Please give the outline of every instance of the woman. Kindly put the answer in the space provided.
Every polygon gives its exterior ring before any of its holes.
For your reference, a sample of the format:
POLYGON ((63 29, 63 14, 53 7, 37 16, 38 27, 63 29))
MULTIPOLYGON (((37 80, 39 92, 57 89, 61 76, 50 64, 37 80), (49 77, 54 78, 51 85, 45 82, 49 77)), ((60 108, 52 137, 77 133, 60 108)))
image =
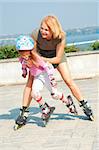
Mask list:
MULTIPOLYGON (((64 52, 65 42, 65 36, 66 36, 58 20, 55 16, 46 16, 41 22, 40 29, 36 30, 33 31, 31 35, 34 40, 34 44, 37 51, 42 57, 43 59, 44 60, 53 64, 54 68, 58 68, 57 69, 59 72, 64 81, 71 91, 73 95, 78 101, 80 105, 83 109, 84 113, 90 118, 88 119, 92 119, 92 115, 93 116, 91 108, 89 106, 87 101, 85 100, 84 99, 79 89, 75 83, 72 79, 70 73, 68 69, 67 63, 64 52)), ((33 77, 29 74, 28 80, 25 88, 23 100, 23 106, 28 107, 31 101, 31 97, 30 95, 33 81, 33 77)))

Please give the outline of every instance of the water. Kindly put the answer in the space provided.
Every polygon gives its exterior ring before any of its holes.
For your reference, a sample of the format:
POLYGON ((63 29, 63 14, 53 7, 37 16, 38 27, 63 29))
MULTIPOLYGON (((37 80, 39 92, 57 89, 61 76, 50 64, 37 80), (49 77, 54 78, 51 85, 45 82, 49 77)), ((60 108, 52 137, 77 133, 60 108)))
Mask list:
POLYGON ((88 49, 89 46, 96 41, 98 41, 99 39, 99 33, 94 33, 90 34, 82 35, 77 35, 71 36, 73 35, 67 36, 67 45, 73 45, 73 44, 77 47, 81 49, 81 50, 88 49))
POLYGON ((70 45, 74 44, 75 46, 80 48, 81 50, 88 49, 89 46, 96 41, 99 40, 99 27, 85 27, 87 28, 77 29, 73 29, 68 31, 68 29, 66 33, 67 33, 67 44, 70 45))
MULTIPOLYGON (((66 41, 67 45, 71 45, 73 44, 77 46, 75 47, 78 47, 82 49, 82 50, 89 47, 91 44, 97 40, 99 40, 99 27, 85 27, 87 28, 77 29, 73 29, 64 31, 66 32, 66 41)), ((15 43, 15 38, 19 35, 7 35, 9 36, 4 36, 0 37, 0 46, 7 45, 14 45, 15 43)))
POLYGON ((89 41, 98 40, 99 38, 99 33, 91 33, 93 34, 81 35, 77 35, 71 36, 73 35, 67 36, 67 43, 75 43, 80 42, 89 41))

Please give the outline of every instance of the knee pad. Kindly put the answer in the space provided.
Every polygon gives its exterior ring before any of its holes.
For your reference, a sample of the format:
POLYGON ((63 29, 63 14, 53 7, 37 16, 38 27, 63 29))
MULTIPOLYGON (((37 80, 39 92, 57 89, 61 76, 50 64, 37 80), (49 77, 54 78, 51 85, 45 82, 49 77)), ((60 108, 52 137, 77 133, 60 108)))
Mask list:
POLYGON ((51 93, 52 98, 56 100, 58 100, 58 95, 55 93, 51 93))
POLYGON ((41 94, 39 93, 33 93, 33 97, 35 101, 40 102, 40 101, 42 98, 41 94))
POLYGON ((57 100, 61 98, 62 97, 62 93, 58 92, 53 93, 51 94, 52 98, 57 100))

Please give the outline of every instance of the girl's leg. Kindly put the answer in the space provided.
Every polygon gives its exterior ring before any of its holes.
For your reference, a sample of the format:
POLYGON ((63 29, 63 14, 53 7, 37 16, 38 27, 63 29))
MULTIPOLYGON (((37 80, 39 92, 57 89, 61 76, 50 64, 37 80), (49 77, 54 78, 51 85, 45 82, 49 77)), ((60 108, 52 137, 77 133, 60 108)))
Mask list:
POLYGON ((47 73, 45 73, 44 76, 45 80, 45 84, 47 88, 50 92, 53 99, 60 100, 68 107, 69 111, 70 112, 76 114, 77 114, 77 111, 72 98, 70 97, 72 96, 68 96, 66 99, 65 95, 57 90, 57 84, 54 76, 50 76, 52 77, 50 79, 47 73))
POLYGON ((25 87, 24 91, 23 96, 22 106, 25 107, 29 107, 30 103, 32 99, 31 94, 33 81, 34 77, 30 75, 32 74, 29 73, 28 80, 25 87))
POLYGON ((50 111, 50 107, 49 106, 43 99, 41 95, 41 93, 44 87, 44 84, 45 80, 43 75, 39 75, 38 77, 34 78, 34 80, 32 88, 32 96, 34 99, 34 101, 35 99, 44 113, 48 113, 50 111))
POLYGON ((41 93, 43 89, 45 80, 44 81, 44 76, 43 75, 39 75, 39 76, 35 78, 33 84, 32 89, 33 93, 32 91, 32 97, 35 98, 33 99, 37 101, 42 111, 42 118, 46 120, 47 118, 48 120, 50 116, 53 112, 55 108, 56 107, 50 107, 43 99, 41 95, 41 93))
POLYGON ((16 120, 15 123, 19 125, 21 125, 25 124, 28 116, 29 110, 28 112, 28 108, 32 99, 31 94, 32 86, 33 82, 33 78, 30 74, 29 72, 28 80, 24 90, 23 99, 22 104, 22 108, 20 110, 20 114, 16 120))
POLYGON ((32 91, 31 95, 36 102, 37 100, 37 102, 40 106, 44 104, 45 103, 43 99, 42 98, 41 93, 44 87, 44 83, 43 83, 41 79, 40 81, 40 78, 41 77, 37 78, 38 77, 34 78, 34 81, 32 87, 32 91))

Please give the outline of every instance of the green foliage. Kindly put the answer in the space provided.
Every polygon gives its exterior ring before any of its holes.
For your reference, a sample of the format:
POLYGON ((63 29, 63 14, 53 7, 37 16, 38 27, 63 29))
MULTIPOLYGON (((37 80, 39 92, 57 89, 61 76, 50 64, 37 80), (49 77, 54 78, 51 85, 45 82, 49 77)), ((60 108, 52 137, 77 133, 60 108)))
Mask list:
POLYGON ((99 50, 99 41, 95 41, 97 42, 94 42, 91 46, 93 50, 99 50))
POLYGON ((18 57, 18 51, 17 53, 16 49, 14 45, 6 45, 4 46, 0 46, 0 59, 14 58, 18 57))
MULTIPOLYGON (((6 45, 4 46, 0 46, 0 59, 16 58, 19 56, 18 51, 17 53, 16 49, 14 45, 6 45)), ((65 49, 64 49, 66 53, 75 52, 81 51, 82 50, 74 45, 70 45, 72 46, 65 46, 65 49)), ((88 47, 87 49, 83 50, 84 52, 85 50, 88 51, 99 50, 99 41, 97 41, 95 42, 88 47)))
POLYGON ((78 48, 74 45, 70 45, 72 46, 66 46, 64 50, 65 50, 66 53, 75 52, 81 51, 80 50, 80 48, 78 48))

